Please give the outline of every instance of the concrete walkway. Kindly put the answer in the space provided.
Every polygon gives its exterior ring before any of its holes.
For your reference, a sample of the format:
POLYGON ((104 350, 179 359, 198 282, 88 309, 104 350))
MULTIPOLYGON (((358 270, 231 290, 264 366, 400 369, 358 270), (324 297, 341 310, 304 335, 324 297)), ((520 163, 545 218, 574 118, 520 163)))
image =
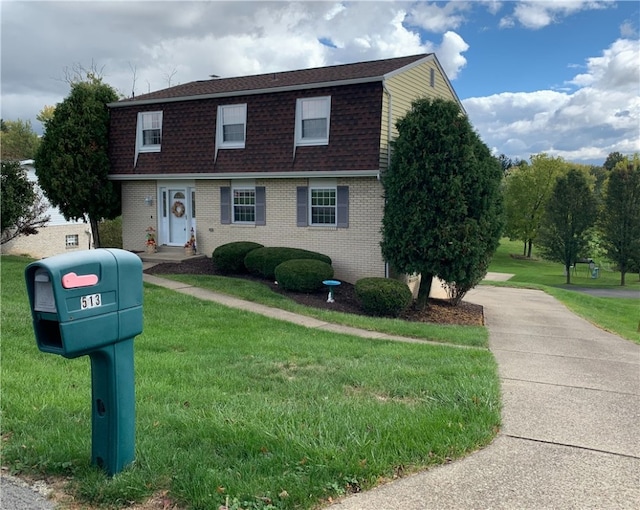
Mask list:
POLYGON ((490 347, 498 362, 503 394, 503 429, 492 445, 464 459, 347 498, 334 505, 337 510, 510 509, 630 509, 640 507, 640 346, 602 331, 574 315, 552 297, 540 291, 482 286, 469 293, 466 299, 484 306, 485 316, 490 335, 490 347))

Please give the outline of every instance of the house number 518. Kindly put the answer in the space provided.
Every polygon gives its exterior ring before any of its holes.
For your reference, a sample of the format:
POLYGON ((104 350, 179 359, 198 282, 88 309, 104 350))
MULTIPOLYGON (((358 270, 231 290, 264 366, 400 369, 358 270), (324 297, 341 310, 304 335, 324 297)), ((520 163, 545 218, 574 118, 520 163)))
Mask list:
POLYGON ((91 295, 81 296, 81 309, 83 310, 97 307, 101 306, 101 294, 93 294, 91 295))

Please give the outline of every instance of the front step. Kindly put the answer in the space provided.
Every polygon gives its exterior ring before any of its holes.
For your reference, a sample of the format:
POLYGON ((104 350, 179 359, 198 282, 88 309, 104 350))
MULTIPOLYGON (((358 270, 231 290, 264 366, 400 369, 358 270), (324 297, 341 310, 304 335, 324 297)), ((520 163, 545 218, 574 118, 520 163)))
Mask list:
POLYGON ((188 260, 200 258, 205 258, 204 254, 197 253, 194 255, 187 255, 182 247, 174 247, 162 246, 154 253, 139 252, 137 254, 143 262, 160 263, 179 263, 188 260))

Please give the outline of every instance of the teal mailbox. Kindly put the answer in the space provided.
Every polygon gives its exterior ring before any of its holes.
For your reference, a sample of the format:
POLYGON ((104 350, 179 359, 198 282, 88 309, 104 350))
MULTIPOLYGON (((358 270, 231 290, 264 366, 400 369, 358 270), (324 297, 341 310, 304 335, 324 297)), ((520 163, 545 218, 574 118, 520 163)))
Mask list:
POLYGON ((138 256, 126 251, 115 249, 96 249, 55 256, 29 264, 25 270, 25 276, 37 346, 41 351, 71 358, 88 355, 91 361, 92 399, 92 463, 102 468, 110 475, 116 474, 134 460, 135 440, 135 404, 133 338, 143 331, 142 301, 142 263, 138 256))

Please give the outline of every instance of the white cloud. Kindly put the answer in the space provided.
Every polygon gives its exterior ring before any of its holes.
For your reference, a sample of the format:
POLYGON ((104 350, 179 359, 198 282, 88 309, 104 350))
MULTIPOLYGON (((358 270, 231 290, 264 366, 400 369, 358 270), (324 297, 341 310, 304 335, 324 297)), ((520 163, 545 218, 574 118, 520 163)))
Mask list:
POLYGON ((469 49, 469 45, 459 35, 454 32, 448 31, 443 36, 442 42, 440 46, 436 51, 437 56, 447 75, 452 80, 457 78, 459 72, 466 64, 468 60, 461 54, 469 49))
POLYGON ((603 52, 601 56, 588 59, 586 73, 578 75, 570 82, 580 88, 571 93, 547 90, 525 93, 504 93, 478 98, 469 98, 463 102, 471 120, 489 146, 498 147, 509 156, 527 159, 533 154, 544 152, 576 161, 605 160, 609 152, 618 151, 623 153, 640 152, 640 96, 640 76, 637 64, 640 58, 639 41, 618 40, 603 52))
POLYGON ((526 28, 536 30, 557 22, 562 18, 576 13, 582 10, 601 9, 611 7, 614 3, 605 1, 577 0, 555 0, 553 1, 528 1, 515 3, 513 14, 505 17, 500 21, 500 28, 510 28, 516 25, 516 21, 526 28))
POLYGON ((459 12, 469 10, 470 6, 467 2, 451 2, 440 4, 425 2, 420 2, 413 5, 407 16, 407 22, 431 32, 440 33, 457 28, 465 21, 465 17, 459 12))

